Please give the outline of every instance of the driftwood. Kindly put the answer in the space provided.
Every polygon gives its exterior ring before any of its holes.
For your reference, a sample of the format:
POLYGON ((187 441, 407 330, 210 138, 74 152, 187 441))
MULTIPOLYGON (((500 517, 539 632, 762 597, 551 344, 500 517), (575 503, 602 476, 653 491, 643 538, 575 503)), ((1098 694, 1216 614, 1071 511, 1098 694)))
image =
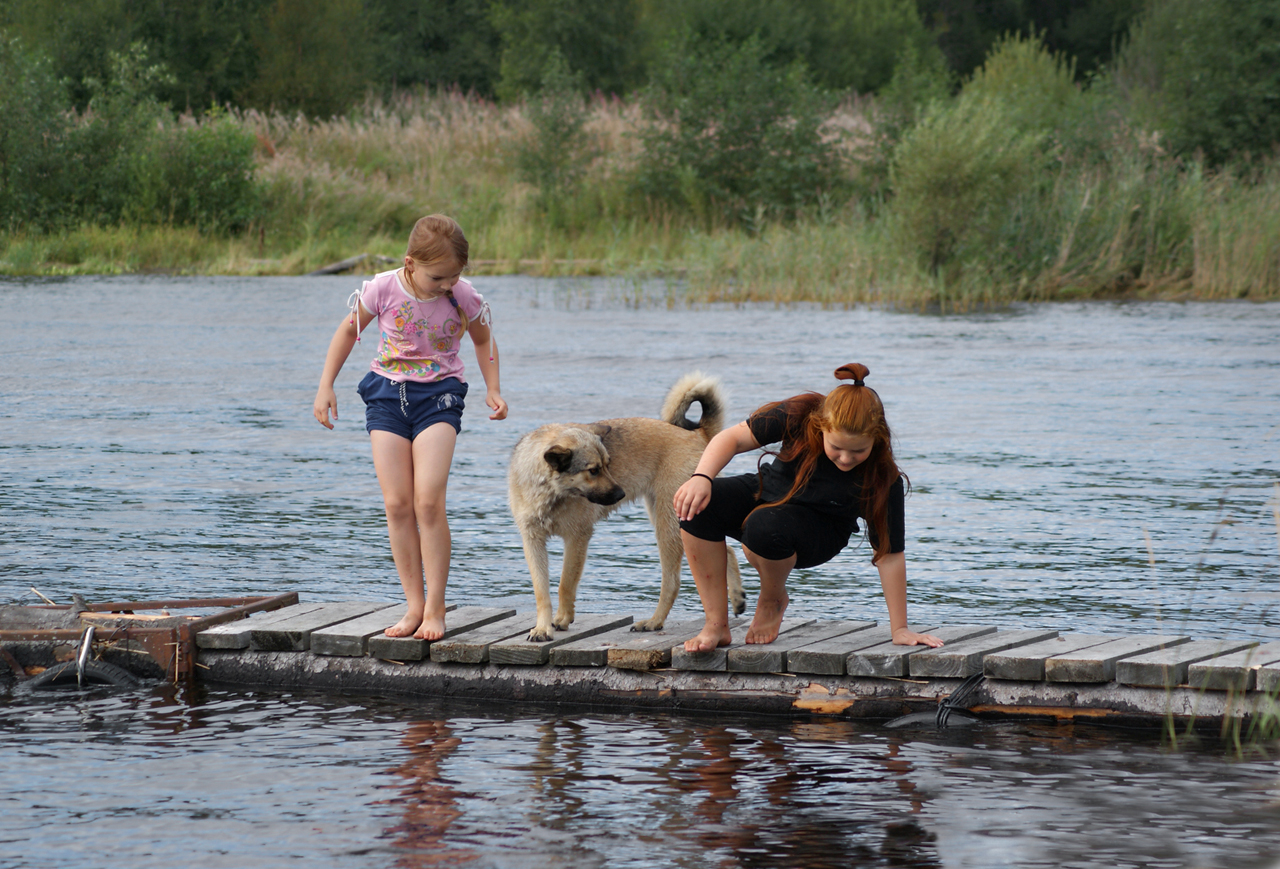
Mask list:
POLYGON ((395 258, 382 255, 376 255, 365 252, 328 265, 306 274, 306 276, 318 276, 339 274, 350 270, 371 257, 377 264, 392 264, 398 262, 395 258))

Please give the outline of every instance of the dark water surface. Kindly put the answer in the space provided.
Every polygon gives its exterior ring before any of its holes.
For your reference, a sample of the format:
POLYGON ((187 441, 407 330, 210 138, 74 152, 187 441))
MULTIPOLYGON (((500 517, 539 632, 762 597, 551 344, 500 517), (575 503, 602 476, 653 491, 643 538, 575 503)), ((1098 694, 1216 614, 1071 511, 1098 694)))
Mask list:
MULTIPOLYGON (((1012 724, 941 736, 849 724, 679 718, 407 704, 395 699, 150 691, 65 698, 0 697, 0 866, 59 866, 136 865, 276 866, 296 858, 327 865, 626 866, 1199 866, 1264 865, 1280 851, 1277 768, 1268 761, 1228 761, 1220 749, 1168 751, 1145 735, 1012 724)), ((528 576, 505 502, 505 458, 518 435, 543 422, 655 414, 668 385, 692 367, 721 376, 730 394, 730 420, 802 389, 828 390, 837 364, 862 360, 885 401, 914 490, 907 507, 912 622, 1280 639, 1280 576, 1275 487, 1280 479, 1280 305, 1137 303, 1037 305, 963 316, 763 307, 686 310, 630 303, 643 291, 596 282, 491 278, 475 281, 494 306, 510 420, 488 422, 477 376, 449 484, 454 550, 450 600, 532 606, 528 576)), ((372 329, 338 380, 341 424, 325 432, 310 412, 323 353, 356 279, 128 278, 0 282, 0 602, 36 603, 31 586, 56 600, 218 596, 296 591, 307 600, 399 597, 355 386, 377 341, 372 329)), ((632 507, 599 528, 580 595, 580 611, 649 612, 657 595, 657 557, 643 509, 632 507)), ((825 618, 885 618, 866 544, 792 580, 792 613, 825 618)), ((674 613, 700 612, 688 581, 674 613)))

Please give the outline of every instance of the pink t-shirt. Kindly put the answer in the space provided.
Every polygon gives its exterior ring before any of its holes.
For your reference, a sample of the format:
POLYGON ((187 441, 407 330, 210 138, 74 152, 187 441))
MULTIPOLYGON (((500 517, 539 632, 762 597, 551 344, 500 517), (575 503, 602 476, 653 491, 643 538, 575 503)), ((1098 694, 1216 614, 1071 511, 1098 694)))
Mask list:
MULTIPOLYGON (((464 366, 458 355, 461 336, 461 319, 446 294, 430 300, 419 300, 410 295, 400 283, 396 270, 381 273, 363 284, 359 299, 361 306, 377 318, 382 341, 370 368, 394 382, 410 381, 433 382, 452 377, 464 382, 464 366)), ((460 279, 453 288, 453 296, 470 321, 476 321, 485 309, 483 297, 465 280, 460 279)))

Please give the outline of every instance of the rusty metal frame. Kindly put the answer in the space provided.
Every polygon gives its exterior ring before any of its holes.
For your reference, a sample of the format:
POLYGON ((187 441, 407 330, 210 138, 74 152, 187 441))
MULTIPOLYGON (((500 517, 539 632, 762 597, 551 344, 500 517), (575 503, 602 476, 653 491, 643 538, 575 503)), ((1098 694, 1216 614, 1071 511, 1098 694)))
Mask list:
MULTIPOLYGON (((132 601, 91 604, 83 612, 131 614, 143 610, 220 607, 222 611, 177 625, 164 627, 130 627, 102 628, 96 641, 104 643, 124 641, 138 645, 163 669, 167 678, 175 682, 181 677, 191 680, 195 673, 196 659, 194 639, 199 632, 210 627, 244 618, 253 613, 273 610, 298 603, 297 592, 268 596, 151 601, 132 601)), ((81 629, 27 629, 23 630, 0 630, 0 642, 79 642, 82 635, 81 629)), ((72 610, 70 605, 32 607, 47 610, 72 610)))

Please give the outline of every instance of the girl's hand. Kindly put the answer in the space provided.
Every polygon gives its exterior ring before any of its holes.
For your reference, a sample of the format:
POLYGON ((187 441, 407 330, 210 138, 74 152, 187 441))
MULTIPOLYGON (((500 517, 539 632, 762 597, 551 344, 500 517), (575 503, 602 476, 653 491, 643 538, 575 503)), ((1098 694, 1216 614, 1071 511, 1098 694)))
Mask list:
POLYGON ((710 501, 712 488, 711 481, 701 476, 693 476, 676 491, 673 501, 673 505, 678 519, 683 520, 691 519, 703 510, 710 501))
POLYGON ((486 405, 494 411, 489 418, 492 420, 501 420, 506 418, 508 411, 508 405, 497 392, 488 392, 485 401, 486 405))
POLYGON ((316 419, 327 428, 331 430, 335 427, 328 417, 331 410, 333 422, 338 419, 338 412, 336 395, 332 387, 321 387, 318 391, 314 402, 313 413, 316 419))
POLYGON ((908 627, 902 627, 892 630, 892 644, 905 646, 918 645, 923 645, 935 648, 943 646, 943 641, 935 636, 926 634, 921 634, 910 631, 908 627))

